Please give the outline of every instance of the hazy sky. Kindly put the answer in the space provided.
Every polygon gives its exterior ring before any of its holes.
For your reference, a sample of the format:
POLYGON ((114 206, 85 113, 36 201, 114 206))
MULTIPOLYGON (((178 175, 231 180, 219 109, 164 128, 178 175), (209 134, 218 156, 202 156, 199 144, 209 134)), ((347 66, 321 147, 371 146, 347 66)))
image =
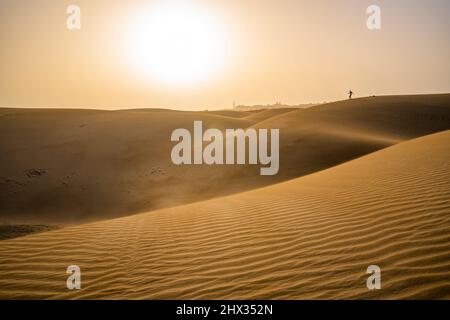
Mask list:
MULTIPOLYGON (((176 52, 169 56, 146 43, 146 30, 139 34, 136 21, 147 15, 153 22, 165 16, 151 12, 162 1, 104 0, 0 0, 0 105, 30 107, 112 108, 158 107, 184 109, 208 109, 230 107, 234 101, 241 104, 271 103, 278 101, 290 104, 327 101, 345 98, 346 92, 351 88, 357 96, 390 94, 433 93, 450 92, 450 0, 220 0, 171 2, 172 7, 191 8, 194 13, 185 17, 203 21, 182 24, 180 29, 199 33, 199 39, 209 39, 204 43, 196 43, 201 58, 194 52, 176 52), (191 66, 186 72, 196 71, 197 63, 208 69, 202 76, 180 84, 161 81, 154 72, 169 72, 170 57, 191 66), (367 7, 372 4, 380 5, 382 28, 378 31, 371 31, 366 27, 367 7), (68 30, 66 9, 69 4, 77 4, 81 9, 81 30, 68 30), (137 34, 143 35, 131 44, 131 39, 137 34)), ((159 37, 159 28, 154 25, 148 34, 159 37)))

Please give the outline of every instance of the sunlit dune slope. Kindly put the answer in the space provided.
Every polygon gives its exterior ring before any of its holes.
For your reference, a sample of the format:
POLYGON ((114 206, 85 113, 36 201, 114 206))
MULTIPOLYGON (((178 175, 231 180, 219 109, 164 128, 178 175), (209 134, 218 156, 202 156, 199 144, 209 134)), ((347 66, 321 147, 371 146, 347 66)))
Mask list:
POLYGON ((450 128, 450 95, 439 95, 379 97, 364 98, 321 105, 305 109, 279 109, 254 112, 228 111, 206 112, 187 112, 164 110, 134 110, 124 111, 0 109, 0 149, 3 155, 0 159, 0 222, 27 224, 53 223, 62 224, 98 220, 204 200, 257 188, 302 176, 328 168, 409 139, 450 128), (192 129, 194 120, 202 120, 205 128, 280 128, 280 170, 277 176, 260 176, 260 166, 176 166, 171 163, 170 152, 174 144, 170 140, 171 131, 178 128, 192 129))
POLYGON ((0 242, 0 298, 122 298, 133 299, 164 298, 221 298, 242 299, 291 298, 450 298, 450 130, 403 143, 324 171, 265 188, 213 200, 39 234, 0 242), (66 267, 73 264, 80 265, 82 272, 82 289, 77 291, 66 290, 66 267), (382 290, 370 291, 366 288, 366 268, 373 264, 380 265, 382 273, 382 290))

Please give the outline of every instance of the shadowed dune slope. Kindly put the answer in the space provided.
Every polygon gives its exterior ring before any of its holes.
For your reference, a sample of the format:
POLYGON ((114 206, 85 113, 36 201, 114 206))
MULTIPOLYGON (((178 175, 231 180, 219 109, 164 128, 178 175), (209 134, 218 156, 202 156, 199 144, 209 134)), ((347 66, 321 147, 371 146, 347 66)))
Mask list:
POLYGON ((324 171, 272 186, 235 195, 128 217, 74 227, 0 242, 0 298, 126 298, 130 299, 157 298, 169 299, 212 298, 248 299, 285 298, 293 299, 316 298, 450 298, 450 146, 450 130, 403 143, 324 171), (80 265, 82 272, 82 289, 78 291, 65 290, 66 267, 73 264, 80 265), (366 268, 373 264, 380 265, 382 272, 382 290, 370 291, 366 289, 366 268))
POLYGON ((202 120, 205 128, 212 127, 220 129, 246 127, 254 123, 243 119, 214 115, 201 112, 183 112, 163 110, 102 111, 96 110, 38 110, 4 109, 0 114, 0 148, 4 156, 0 157, 0 220, 24 223, 74 223, 87 220, 96 220, 140 212, 146 208, 157 208, 201 199, 201 188, 206 189, 210 178, 221 172, 221 168, 178 167, 172 164, 170 155, 173 144, 170 139, 172 131, 178 128, 192 129, 194 120, 202 120), (197 192, 191 191, 191 182, 197 180, 197 192))
POLYGON ((0 157, 0 223, 38 224, 47 223, 54 224, 77 223, 104 219, 199 201, 241 192, 296 178, 334 166, 406 140, 444 130, 450 129, 450 94, 440 95, 377 97, 337 102, 304 109, 279 109, 245 113, 232 111, 210 112, 187 112, 163 110, 131 110, 127 111, 0 109, 0 149, 4 156, 0 157), (174 166, 169 155, 175 143, 170 141, 171 132, 178 128, 188 128, 192 133, 194 120, 202 120, 205 128, 280 128, 280 170, 277 176, 260 176, 260 166, 174 166))

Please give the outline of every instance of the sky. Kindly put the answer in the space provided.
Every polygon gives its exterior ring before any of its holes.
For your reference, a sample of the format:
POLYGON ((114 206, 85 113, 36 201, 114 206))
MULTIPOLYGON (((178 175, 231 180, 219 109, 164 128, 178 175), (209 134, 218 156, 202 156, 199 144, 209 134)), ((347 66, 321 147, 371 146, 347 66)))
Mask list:
POLYGON ((197 110, 230 108, 234 103, 248 105, 273 103, 277 101, 287 104, 313 103, 345 99, 350 88, 357 96, 403 94, 450 93, 450 47, 448 36, 450 29, 450 0, 184 0, 145 1, 141 0, 0 0, 0 107, 76 108, 116 109, 123 108, 170 108, 184 110, 197 110), (376 4, 381 8, 381 30, 368 30, 366 23, 368 6, 376 4), (68 5, 77 5, 81 10, 79 30, 68 30, 68 5))

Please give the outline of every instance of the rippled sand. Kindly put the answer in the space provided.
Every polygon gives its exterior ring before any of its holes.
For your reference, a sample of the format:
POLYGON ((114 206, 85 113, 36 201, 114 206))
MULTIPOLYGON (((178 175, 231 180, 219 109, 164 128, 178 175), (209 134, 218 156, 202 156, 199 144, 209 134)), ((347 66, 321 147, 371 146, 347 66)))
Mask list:
POLYGON ((417 298, 450 299, 450 130, 399 144, 330 169, 272 186, 235 195, 127 217, 88 224, 0 242, 0 299, 30 298, 125 299, 268 299, 417 298), (370 291, 366 288, 366 268, 372 264, 380 265, 382 272, 382 290, 370 291), (82 273, 82 290, 66 290, 66 267, 73 264, 80 265, 82 273))

